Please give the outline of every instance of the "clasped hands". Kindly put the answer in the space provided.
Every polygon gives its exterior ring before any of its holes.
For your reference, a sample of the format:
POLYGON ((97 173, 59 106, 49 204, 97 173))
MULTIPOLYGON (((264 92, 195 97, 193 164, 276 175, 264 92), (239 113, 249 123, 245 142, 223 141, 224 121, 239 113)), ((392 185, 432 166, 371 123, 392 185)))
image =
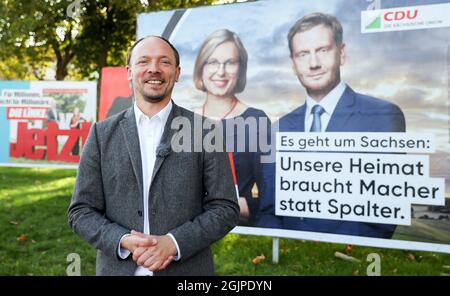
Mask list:
POLYGON ((130 235, 123 238, 120 246, 128 250, 133 254, 132 258, 138 265, 153 271, 159 271, 165 269, 175 257, 177 250, 174 242, 170 236, 166 235, 161 236, 153 235, 149 235, 136 231, 132 230, 130 235))

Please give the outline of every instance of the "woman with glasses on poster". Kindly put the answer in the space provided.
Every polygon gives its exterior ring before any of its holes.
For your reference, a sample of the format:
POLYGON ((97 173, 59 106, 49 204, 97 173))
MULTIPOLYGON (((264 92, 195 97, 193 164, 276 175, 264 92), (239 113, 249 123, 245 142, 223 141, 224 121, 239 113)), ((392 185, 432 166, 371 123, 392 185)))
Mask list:
POLYGON ((270 120, 263 111, 246 105, 235 96, 245 90, 248 54, 240 39, 235 33, 225 29, 221 29, 208 36, 200 48, 195 64, 193 77, 196 88, 204 92, 206 96, 202 106, 195 111, 203 116, 216 120, 222 120, 224 132, 224 142, 228 151, 232 151, 230 159, 235 175, 239 196, 240 214, 240 226, 252 226, 256 222, 259 203, 257 191, 261 186, 261 162, 260 141, 264 141, 270 131, 270 120), (260 132, 264 134, 262 139, 260 132))

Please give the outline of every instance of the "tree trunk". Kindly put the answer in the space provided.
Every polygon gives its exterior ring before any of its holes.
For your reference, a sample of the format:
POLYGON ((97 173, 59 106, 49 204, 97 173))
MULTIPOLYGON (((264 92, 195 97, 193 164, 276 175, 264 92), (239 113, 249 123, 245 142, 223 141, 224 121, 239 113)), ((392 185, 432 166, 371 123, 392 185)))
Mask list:
POLYGON ((67 65, 66 67, 62 66, 65 64, 61 62, 63 61, 58 60, 57 62, 55 78, 57 81, 61 81, 64 80, 67 75, 67 65))

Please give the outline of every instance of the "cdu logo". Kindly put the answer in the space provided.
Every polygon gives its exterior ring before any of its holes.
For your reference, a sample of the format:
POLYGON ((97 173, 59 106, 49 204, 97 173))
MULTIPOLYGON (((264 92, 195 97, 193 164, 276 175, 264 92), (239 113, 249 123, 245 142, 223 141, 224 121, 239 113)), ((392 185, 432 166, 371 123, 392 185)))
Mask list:
POLYGON ((419 9, 415 9, 413 10, 406 10, 386 11, 382 12, 378 11, 372 11, 367 14, 366 21, 365 29, 368 30, 380 29, 383 27, 382 23, 386 23, 388 27, 390 27, 389 23, 402 21, 415 20, 418 16, 419 9))

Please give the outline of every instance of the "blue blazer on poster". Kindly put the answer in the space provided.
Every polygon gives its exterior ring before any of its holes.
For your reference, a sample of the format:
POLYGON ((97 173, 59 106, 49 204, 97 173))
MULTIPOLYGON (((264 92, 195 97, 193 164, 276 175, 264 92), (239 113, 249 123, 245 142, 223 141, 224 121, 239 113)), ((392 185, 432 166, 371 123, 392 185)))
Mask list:
MULTIPOLYGON (((403 113, 399 107, 386 101, 357 93, 347 86, 330 119, 326 132, 405 132, 405 119, 403 113)), ((275 216, 275 163, 264 164, 263 171, 263 187, 261 193, 259 227, 276 228, 295 230, 321 232, 382 238, 391 238, 396 226, 388 224, 369 223, 322 219, 279 216, 275 216)), ((306 103, 279 119, 279 132, 304 132, 306 103)))

